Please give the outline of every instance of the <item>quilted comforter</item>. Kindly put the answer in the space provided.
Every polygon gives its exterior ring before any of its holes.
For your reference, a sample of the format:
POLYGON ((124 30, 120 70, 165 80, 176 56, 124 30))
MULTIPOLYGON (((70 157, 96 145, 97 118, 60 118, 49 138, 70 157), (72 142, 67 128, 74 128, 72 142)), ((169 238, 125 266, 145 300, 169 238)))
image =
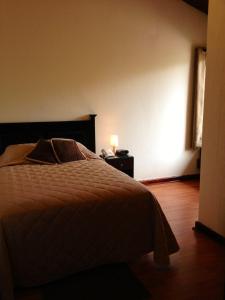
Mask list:
POLYGON ((178 251, 177 242, 157 201, 151 193, 141 184, 98 159, 77 161, 58 165, 41 165, 35 164, 0 167, 0 284, 2 299, 13 299, 13 286, 30 286, 39 285, 62 277, 66 275, 102 264, 129 261, 153 250, 155 261, 160 264, 169 264, 169 254, 178 251))

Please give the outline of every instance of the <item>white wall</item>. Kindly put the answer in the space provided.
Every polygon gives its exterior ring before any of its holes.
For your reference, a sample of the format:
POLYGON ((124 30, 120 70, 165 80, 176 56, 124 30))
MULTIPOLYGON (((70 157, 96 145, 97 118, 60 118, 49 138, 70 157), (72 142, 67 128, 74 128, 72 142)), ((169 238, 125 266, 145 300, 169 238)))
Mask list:
POLYGON ((203 138, 202 165, 201 175, 200 198, 199 221, 225 237, 225 55, 225 2, 222 0, 214 0, 210 2, 209 13, 208 39, 207 48, 207 68, 206 89, 205 110, 204 115, 203 138))
POLYGON ((118 133, 121 147, 130 149, 135 158, 135 176, 139 179, 147 179, 195 173, 197 154, 190 150, 191 112, 193 49, 206 44, 206 25, 207 19, 205 15, 179 0, 92 0, 41 0, 37 1, 23 0, 0 0, 0 122, 59 120, 71 120, 90 113, 97 113, 97 150, 99 154, 101 147, 109 148, 109 134, 118 133))

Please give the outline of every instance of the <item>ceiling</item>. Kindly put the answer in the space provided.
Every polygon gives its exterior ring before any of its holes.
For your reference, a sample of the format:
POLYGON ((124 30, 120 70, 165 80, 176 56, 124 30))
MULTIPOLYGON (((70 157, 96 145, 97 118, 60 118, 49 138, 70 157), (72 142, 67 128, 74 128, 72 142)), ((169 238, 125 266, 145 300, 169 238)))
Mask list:
POLYGON ((197 9, 205 13, 206 14, 208 14, 208 0, 182 0, 185 2, 191 5, 197 9))

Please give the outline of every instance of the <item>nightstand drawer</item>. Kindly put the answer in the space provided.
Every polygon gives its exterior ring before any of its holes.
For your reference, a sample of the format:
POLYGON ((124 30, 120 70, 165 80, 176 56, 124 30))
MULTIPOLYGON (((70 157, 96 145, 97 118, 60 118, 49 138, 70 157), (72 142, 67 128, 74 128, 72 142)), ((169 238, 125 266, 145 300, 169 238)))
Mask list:
POLYGON ((132 156, 125 156, 121 157, 115 156, 117 157, 113 157, 105 158, 105 161, 112 166, 121 171, 127 174, 132 177, 133 177, 134 169, 134 157, 132 156))
POLYGON ((130 158, 120 158, 112 159, 109 161, 108 159, 107 161, 109 164, 120 170, 125 170, 129 169, 133 167, 133 157, 128 157, 130 158))

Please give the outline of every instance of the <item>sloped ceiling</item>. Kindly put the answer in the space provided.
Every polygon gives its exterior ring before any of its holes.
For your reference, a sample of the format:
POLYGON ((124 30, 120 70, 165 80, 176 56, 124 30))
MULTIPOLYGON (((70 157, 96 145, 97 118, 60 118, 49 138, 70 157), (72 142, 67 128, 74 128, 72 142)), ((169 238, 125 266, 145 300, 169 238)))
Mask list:
POLYGON ((185 2, 191 5, 197 9, 207 14, 208 14, 208 0, 182 0, 185 2))

